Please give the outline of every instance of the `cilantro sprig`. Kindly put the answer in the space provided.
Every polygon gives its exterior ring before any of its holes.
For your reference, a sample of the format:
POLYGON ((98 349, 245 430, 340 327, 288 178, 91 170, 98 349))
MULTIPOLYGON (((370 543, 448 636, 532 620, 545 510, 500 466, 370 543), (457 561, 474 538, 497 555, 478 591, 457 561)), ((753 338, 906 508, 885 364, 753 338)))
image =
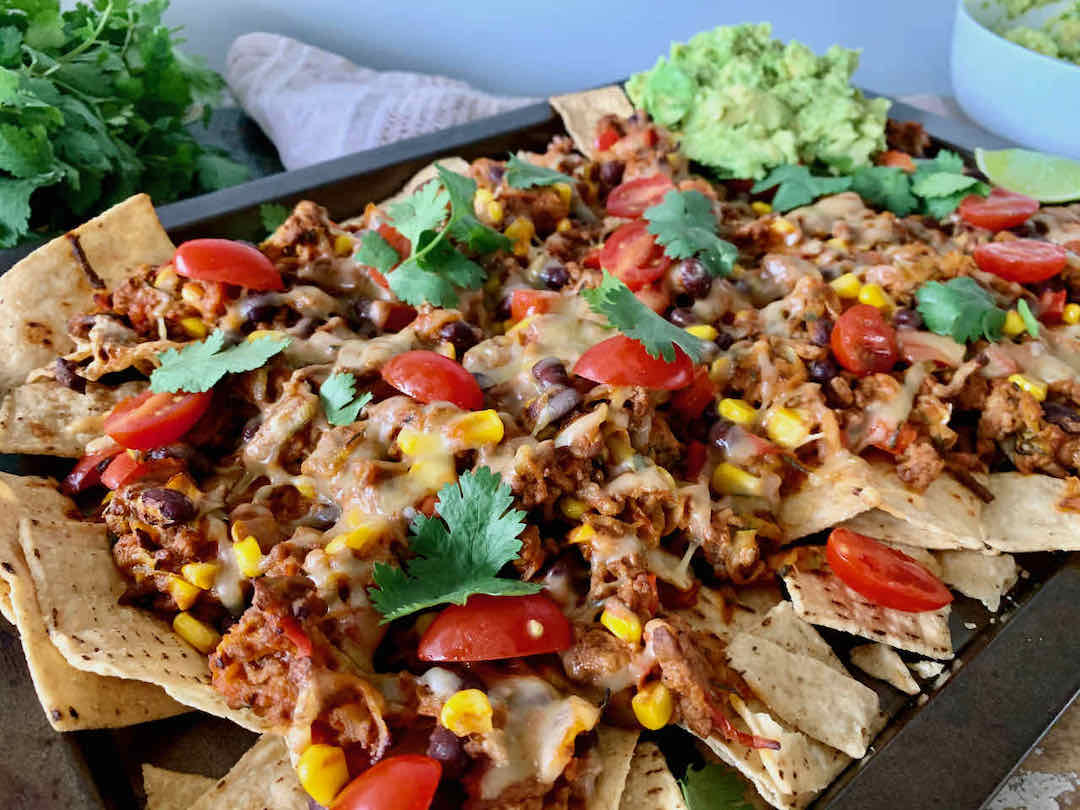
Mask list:
POLYGON ((753 810, 745 800, 746 787, 735 771, 725 765, 710 763, 699 769, 689 768, 680 784, 688 810, 753 810))
POLYGON ((760 193, 776 186, 776 190, 771 207, 780 212, 785 212, 809 203, 819 197, 841 192, 850 188, 852 181, 850 177, 817 177, 812 175, 807 167, 787 164, 777 167, 751 188, 752 193, 760 193))
POLYGON ((539 166, 512 154, 506 165, 505 177, 507 184, 514 188, 523 189, 539 186, 549 186, 558 183, 566 183, 573 186, 574 182, 573 178, 555 170, 539 166))
POLYGON ((402 300, 415 306, 426 302, 443 307, 457 306, 459 288, 476 289, 483 285, 487 275, 484 268, 459 251, 451 241, 451 237, 475 253, 487 253, 510 247, 510 239, 484 225, 472 214, 472 200, 477 188, 474 180, 436 165, 437 179, 425 184, 406 199, 387 205, 392 226, 410 242, 410 256, 403 261, 401 256, 377 231, 366 232, 354 257, 359 263, 373 267, 386 275, 392 290, 402 300))
POLYGON ((442 486, 436 505, 437 517, 417 516, 411 526, 410 549, 415 555, 402 569, 377 562, 373 574, 375 586, 369 589, 369 594, 384 623, 444 603, 463 604, 473 594, 502 595, 523 595, 540 592, 542 585, 496 576, 500 569, 517 557, 521 547, 518 537, 524 529, 524 512, 514 509, 510 488, 488 467, 480 467, 474 472, 464 472, 458 481, 442 486))
POLYGON ((738 256, 738 248, 716 235, 717 222, 713 212, 711 201, 699 191, 667 191, 661 202, 645 210, 644 217, 649 224, 647 229, 664 248, 666 255, 674 259, 684 259, 697 256, 713 277, 729 275, 738 256))
POLYGON ((706 343, 666 320, 641 302, 623 282, 605 270, 602 281, 597 288, 583 290, 583 294, 592 310, 598 314, 605 316, 610 324, 628 337, 641 343, 652 357, 661 357, 668 362, 673 362, 676 358, 675 346, 679 347, 696 363, 701 361, 706 349, 706 343))
POLYGON ((158 355, 160 366, 150 375, 150 388, 155 392, 177 392, 182 391, 192 393, 208 391, 227 374, 245 372, 261 367, 272 357, 290 345, 292 339, 263 336, 224 349, 225 333, 221 330, 215 330, 206 340, 188 345, 180 349, 171 349, 158 355))
POLYGON ((319 391, 320 400, 329 423, 336 426, 348 425, 356 421, 361 411, 373 398, 369 391, 357 396, 355 392, 355 378, 351 373, 339 373, 331 374, 321 385, 319 391))
POLYGON ((989 292, 983 288, 972 278, 965 276, 942 282, 933 281, 925 283, 916 291, 917 309, 927 327, 937 334, 949 336, 961 344, 984 337, 988 340, 995 341, 1001 338, 1006 316, 1005 311, 998 307, 989 292))

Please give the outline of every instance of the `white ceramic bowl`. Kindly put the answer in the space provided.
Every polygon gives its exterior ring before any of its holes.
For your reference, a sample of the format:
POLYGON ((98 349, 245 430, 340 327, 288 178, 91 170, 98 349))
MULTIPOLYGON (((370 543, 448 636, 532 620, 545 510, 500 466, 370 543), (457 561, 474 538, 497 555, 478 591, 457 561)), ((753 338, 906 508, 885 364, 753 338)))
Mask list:
POLYGON ((990 30, 1004 15, 1001 2, 981 0, 958 0, 952 41, 951 64, 952 86, 959 105, 972 119, 985 128, 1020 145, 1049 153, 1080 159, 1080 66, 1044 56, 1014 43, 990 30))

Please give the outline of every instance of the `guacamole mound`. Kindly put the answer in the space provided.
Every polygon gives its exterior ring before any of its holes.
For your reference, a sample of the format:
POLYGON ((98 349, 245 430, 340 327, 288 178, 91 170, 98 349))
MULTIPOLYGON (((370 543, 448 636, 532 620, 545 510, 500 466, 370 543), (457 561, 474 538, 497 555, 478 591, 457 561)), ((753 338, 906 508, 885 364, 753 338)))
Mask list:
MULTIPOLYGON (((1002 25, 997 32, 1012 42, 1049 57, 1080 65, 1080 0, 1048 20, 1039 28, 1022 25, 1002 25)), ((1048 5, 1047 0, 1010 0, 1006 5, 1006 17, 1010 20, 1030 10, 1048 5)))
POLYGON ((770 23, 724 26, 697 34, 686 43, 673 43, 668 57, 660 57, 653 69, 632 76, 625 88, 635 106, 645 110, 659 123, 679 133, 683 151, 694 160, 714 168, 721 177, 761 179, 771 167, 786 164, 821 164, 834 173, 845 174, 870 162, 870 156, 885 149, 884 127, 890 102, 885 99, 868 99, 849 83, 858 62, 858 52, 834 46, 822 57, 797 40, 785 44, 772 38, 770 23))

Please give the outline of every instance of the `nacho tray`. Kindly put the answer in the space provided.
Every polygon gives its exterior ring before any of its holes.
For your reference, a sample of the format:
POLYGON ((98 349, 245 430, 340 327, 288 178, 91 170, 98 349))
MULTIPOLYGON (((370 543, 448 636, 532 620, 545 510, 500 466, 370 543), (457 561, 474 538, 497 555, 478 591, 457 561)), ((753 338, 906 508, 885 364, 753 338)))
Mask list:
MULTIPOLYGON (((967 809, 982 808, 1080 690, 1080 622, 1070 621, 1080 601, 1080 554, 1020 555, 1018 561, 1026 572, 995 618, 974 600, 959 598, 950 619, 957 657, 941 686, 924 685, 929 701, 911 699, 879 681, 865 680, 878 693, 891 720, 865 758, 847 769, 813 806, 819 810, 884 810, 897 807, 967 809)), ((225 721, 198 713, 116 730, 57 734, 48 726, 32 689, 15 631, 0 618, 0 723, 0 806, 32 809, 65 807, 74 810, 136 810, 143 806, 141 763, 146 763, 220 778, 252 743, 256 736, 225 721)), ((299 170, 270 175, 233 188, 162 207, 158 213, 175 242, 204 235, 257 240, 262 234, 258 205, 312 199, 327 207, 335 220, 359 213, 367 202, 389 197, 416 171, 439 156, 500 156, 517 149, 543 150, 550 137, 564 132, 561 122, 545 102, 504 114, 299 170)), ((939 145, 970 155, 976 145, 995 148, 1011 144, 971 126, 896 103, 893 118, 921 121, 939 145)), ((63 474, 63 464, 30 457, 0 456, 0 470, 63 474)), ((692 748, 668 733, 659 736, 677 773, 696 755, 692 748)), ((25 251, 0 251, 0 273, 21 256, 25 251)), ((825 637, 840 649, 851 645, 852 638, 825 630, 825 637)))

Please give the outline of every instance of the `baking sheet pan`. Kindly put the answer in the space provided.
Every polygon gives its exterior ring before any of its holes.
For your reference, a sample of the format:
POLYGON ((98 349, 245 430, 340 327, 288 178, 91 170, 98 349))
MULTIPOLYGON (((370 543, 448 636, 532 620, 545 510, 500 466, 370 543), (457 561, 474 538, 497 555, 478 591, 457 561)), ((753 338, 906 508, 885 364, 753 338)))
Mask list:
MULTIPOLYGON (((950 618, 959 662, 924 705, 870 678, 892 720, 865 759, 849 768, 813 806, 819 810, 887 810, 895 807, 969 809, 982 807, 1080 690, 1080 622, 1071 621, 1080 602, 1080 555, 1042 554, 1019 559, 1027 573, 995 618, 974 600, 958 599, 950 618)), ((47 725, 35 698, 13 629, 0 619, 0 720, 8 732, 0 737, 0 802, 7 807, 130 810, 143 806, 140 766, 144 763, 220 777, 253 741, 255 736, 224 721, 197 713, 119 730, 55 734, 47 725)), ((159 216, 176 242, 199 236, 221 236, 257 240, 263 236, 258 209, 266 201, 288 205, 310 198, 327 207, 335 219, 358 214, 366 203, 392 195, 415 171, 440 156, 501 156, 519 148, 541 151, 552 136, 563 133, 561 122, 545 102, 486 119, 296 171, 273 174, 239 186, 162 207, 159 216)), ((938 143, 968 154, 976 146, 995 148, 1012 145, 973 126, 896 103, 890 114, 896 119, 921 121, 938 143)), ((55 461, 0 456, 0 469, 15 471, 59 471, 55 461)), ((20 255, 15 250, 0 254, 0 268, 5 269, 20 255)), ((839 648, 852 644, 843 634, 827 635, 839 648)))

